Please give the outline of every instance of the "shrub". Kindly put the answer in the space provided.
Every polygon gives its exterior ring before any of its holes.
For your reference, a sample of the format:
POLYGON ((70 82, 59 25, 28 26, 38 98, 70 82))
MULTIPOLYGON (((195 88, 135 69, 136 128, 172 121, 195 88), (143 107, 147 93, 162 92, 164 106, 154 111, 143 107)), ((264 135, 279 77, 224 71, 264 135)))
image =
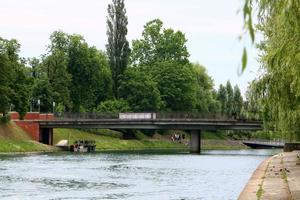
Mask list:
POLYGON ((8 123, 10 120, 10 116, 8 115, 3 115, 5 116, 0 116, 0 123, 8 123))

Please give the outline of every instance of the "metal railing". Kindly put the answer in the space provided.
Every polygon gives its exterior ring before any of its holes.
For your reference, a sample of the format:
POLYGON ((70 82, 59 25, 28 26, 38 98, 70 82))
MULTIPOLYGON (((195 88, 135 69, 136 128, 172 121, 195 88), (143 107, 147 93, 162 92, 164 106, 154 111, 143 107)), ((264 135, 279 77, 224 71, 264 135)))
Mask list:
MULTIPOLYGON (((158 112, 154 114, 156 115, 150 115, 155 117, 151 119, 206 119, 227 120, 248 121, 259 121, 257 120, 241 118, 235 118, 232 116, 228 116, 221 113, 207 113, 187 112, 158 112)), ((104 119, 119 119, 119 113, 73 113, 65 112, 63 113, 54 113, 55 119, 68 120, 76 120, 80 119, 83 120, 104 119)))

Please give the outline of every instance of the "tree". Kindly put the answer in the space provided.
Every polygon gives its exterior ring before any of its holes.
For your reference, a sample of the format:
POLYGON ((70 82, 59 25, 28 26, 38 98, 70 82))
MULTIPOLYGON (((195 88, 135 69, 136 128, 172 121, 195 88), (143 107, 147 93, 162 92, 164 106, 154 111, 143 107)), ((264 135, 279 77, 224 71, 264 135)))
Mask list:
POLYGON ((160 93, 158 89, 156 81, 151 80, 151 77, 144 72, 135 68, 128 68, 122 78, 120 89, 120 97, 124 99, 128 102, 130 107, 132 111, 139 112, 151 111, 155 111, 159 110, 162 102, 161 101, 160 93))
POLYGON ((257 82, 257 91, 263 106, 263 108, 265 123, 272 123, 275 130, 286 132, 290 134, 290 139, 300 139, 300 102, 300 81, 299 77, 300 71, 299 67, 300 63, 299 45, 300 43, 300 2, 296 0, 285 1, 285 0, 272 1, 258 0, 257 3, 259 9, 258 16, 258 30, 263 34, 264 38, 257 47, 261 50, 260 62, 264 70, 257 82))
POLYGON ((47 76, 47 80, 49 81, 49 87, 51 87, 52 94, 52 98, 51 98, 57 105, 60 104, 70 109, 71 107, 70 90, 69 90, 71 82, 71 75, 67 70, 68 59, 67 55, 63 52, 59 50, 54 50, 50 55, 46 56, 42 63, 42 67, 47 76))
MULTIPOLYGON (((57 88, 62 82, 64 86, 61 91, 65 90, 68 84, 68 77, 72 77, 69 88, 72 108, 70 109, 75 112, 84 111, 91 111, 99 105, 101 101, 111 98, 111 73, 109 69, 107 57, 103 52, 98 50, 94 47, 90 47, 81 35, 69 35, 60 31, 56 31, 50 36, 51 42, 49 46, 49 54, 52 61, 50 66, 55 66, 61 70, 60 72, 65 71, 65 65, 67 65, 67 72, 71 75, 65 74, 65 79, 55 76, 55 81, 57 88), (55 61, 53 65, 53 60, 55 61)), ((67 102, 67 96, 66 94, 62 96, 56 94, 57 98, 67 102)), ((50 81, 54 78, 48 77, 50 81)))
POLYGON ((25 118, 24 117, 26 114, 28 110, 29 105, 29 101, 31 92, 32 81, 33 80, 26 76, 26 75, 24 71, 25 70, 23 66, 20 66, 15 70, 14 75, 13 84, 14 82, 13 90, 12 94, 11 101, 13 104, 15 109, 19 114, 21 120, 25 118))
POLYGON ((123 100, 124 99, 121 99, 117 100, 109 100, 101 102, 101 104, 96 108, 96 112, 105 113, 113 113, 128 112, 130 111, 130 107, 127 101, 123 100))
POLYGON ((242 98, 241 93, 239 87, 237 85, 234 87, 233 96, 233 115, 235 118, 239 118, 241 114, 243 106, 243 96, 242 98))
POLYGON ((129 44, 126 38, 127 32, 127 28, 128 20, 126 15, 126 11, 125 7, 124 0, 112 0, 112 4, 108 4, 108 9, 107 23, 108 31, 107 29, 108 43, 106 48, 109 60, 109 65, 111 69, 112 76, 113 90, 114 97, 118 99, 119 97, 118 90, 120 82, 120 77, 124 72, 127 66, 130 53, 129 44))
POLYGON ((3 94, 1 92, 1 100, 0 107, 2 112, 4 113, 7 111, 9 104, 14 104, 15 109, 19 114, 21 120, 25 115, 28 108, 30 95, 31 91, 32 81, 28 75, 25 66, 24 60, 19 57, 20 45, 16 39, 8 40, 0 38, 0 67, 1 72, 0 79, 1 84, 0 89, 3 94))
POLYGON ((172 61, 156 63, 153 65, 144 67, 147 73, 149 73, 154 81, 157 83, 158 88, 160 92, 164 107, 162 107, 162 110, 179 111, 189 111, 194 110, 196 105, 197 99, 197 80, 192 67, 189 63, 185 65, 172 61))
POLYGON ((210 111, 214 112, 218 110, 218 105, 216 105, 217 103, 214 98, 213 93, 213 82, 212 78, 208 75, 206 69, 201 65, 197 63, 192 65, 193 67, 194 74, 196 75, 197 83, 197 98, 196 109, 200 112, 210 112, 210 111))
POLYGON ((221 84, 219 87, 217 98, 221 105, 221 113, 224 114, 227 112, 227 107, 226 109, 227 103, 227 91, 225 87, 221 84))
POLYGON ((2 113, 5 115, 6 112, 8 111, 10 103, 10 94, 11 90, 9 86, 9 84, 11 73, 11 69, 9 65, 7 55, 3 52, 4 50, 0 42, 0 95, 0 113, 2 113))
POLYGON ((42 75, 37 79, 35 79, 33 87, 32 92, 33 105, 37 106, 37 101, 40 100, 40 104, 39 107, 41 112, 51 112, 52 110, 53 96, 53 91, 47 76, 46 75, 42 75))
POLYGON ((258 94, 259 94, 257 91, 257 80, 256 82, 255 80, 251 82, 248 87, 245 95, 246 99, 244 106, 245 113, 247 118, 254 119, 263 119, 261 115, 263 109, 261 99, 258 94))
POLYGON ((160 19, 156 19, 147 23, 144 27, 142 35, 142 39, 132 41, 132 47, 131 62, 135 65, 151 65, 157 62, 171 61, 177 62, 181 64, 185 64, 189 63, 188 59, 189 55, 186 45, 187 40, 184 34, 180 31, 175 32, 172 28, 167 29, 163 29, 163 23, 160 19))
POLYGON ((230 81, 227 81, 226 86, 227 97, 226 106, 226 113, 228 116, 232 116, 233 115, 233 111, 234 99, 233 89, 231 85, 230 81))

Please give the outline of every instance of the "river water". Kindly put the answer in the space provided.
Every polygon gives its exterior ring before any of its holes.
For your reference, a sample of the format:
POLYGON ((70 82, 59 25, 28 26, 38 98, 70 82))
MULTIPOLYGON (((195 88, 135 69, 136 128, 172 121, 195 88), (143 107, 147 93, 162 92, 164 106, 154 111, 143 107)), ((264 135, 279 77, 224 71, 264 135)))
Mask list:
POLYGON ((189 200, 199 199, 208 200, 225 200, 236 199, 255 169, 266 157, 275 153, 273 150, 240 150, 236 151, 206 151, 201 155, 191 155, 187 153, 143 153, 139 152, 133 153, 109 153, 77 154, 65 153, 45 154, 14 156, 0 156, 0 199, 18 199, 22 200, 47 199, 126 199, 139 200, 143 199, 160 200, 168 199, 189 200))

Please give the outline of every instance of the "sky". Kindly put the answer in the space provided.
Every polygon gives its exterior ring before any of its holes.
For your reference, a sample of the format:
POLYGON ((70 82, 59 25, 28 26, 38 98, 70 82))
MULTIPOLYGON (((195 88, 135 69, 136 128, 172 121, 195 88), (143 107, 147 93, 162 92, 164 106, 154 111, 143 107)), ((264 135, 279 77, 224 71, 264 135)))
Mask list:
MULTIPOLYGON (((242 13, 237 12, 242 6, 243 0, 160 0, 125 0, 128 19, 128 35, 127 37, 130 42, 134 39, 141 38, 143 27, 148 21, 158 18, 162 20, 166 28, 171 28, 182 31, 188 40, 187 45, 190 55, 190 61, 199 63, 205 66, 209 75, 213 78, 216 90, 220 84, 225 84, 227 80, 231 81, 232 85, 239 85, 243 94, 246 91, 248 83, 256 77, 258 73, 259 65, 257 61, 258 53, 249 40, 246 35, 241 42, 238 38, 243 32, 243 20, 242 13), (244 45, 248 48, 248 65, 245 72, 242 75, 239 73, 241 65, 241 56, 244 45)), ((107 6, 112 0, 13 0, 0 0, 1 5, 0 10, 0 37, 7 39, 16 38, 21 45, 21 56, 26 57, 38 57, 46 52, 46 47, 49 42, 49 37, 52 32, 56 30, 61 30, 70 34, 75 33, 83 35, 89 44, 105 51, 105 45, 107 42, 106 27, 107 6)))

